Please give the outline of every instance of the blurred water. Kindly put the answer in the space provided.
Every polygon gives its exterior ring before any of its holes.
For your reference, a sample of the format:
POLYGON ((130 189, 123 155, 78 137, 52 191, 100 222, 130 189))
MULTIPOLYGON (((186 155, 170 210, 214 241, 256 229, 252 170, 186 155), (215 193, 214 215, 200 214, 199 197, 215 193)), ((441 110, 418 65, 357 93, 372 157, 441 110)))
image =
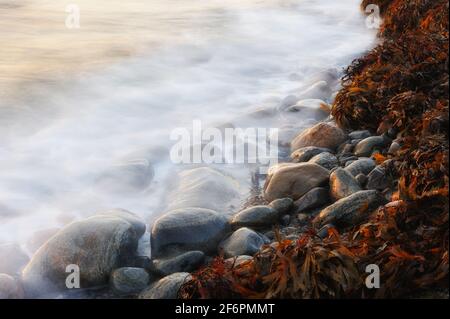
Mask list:
MULTIPOLYGON (((0 35, 2 42, 0 53, 0 241, 11 240, 26 241, 34 231, 62 225, 73 219, 103 209, 119 207, 133 211, 147 218, 160 214, 173 167, 166 157, 170 131, 176 127, 192 127, 192 119, 200 119, 205 123, 231 123, 237 126, 283 127, 286 119, 277 115, 258 117, 245 115, 261 107, 278 107, 286 96, 306 90, 317 81, 329 77, 329 70, 341 69, 374 44, 374 32, 365 28, 364 18, 359 11, 359 0, 277 0, 221 0, 95 0, 54 1, 38 0, 0 0, 0 35), (81 11, 81 28, 70 30, 65 27, 65 6, 70 3, 78 4, 81 11), (131 189, 109 189, 116 175, 124 173, 120 164, 131 159, 135 165, 124 170, 130 176, 131 189), (145 159, 152 163, 154 171, 152 182, 147 186, 152 174, 145 161, 136 163, 136 159, 145 159)), ((248 175, 235 170, 236 178, 246 186, 248 175)), ((308 119, 296 118, 297 124, 308 119)))

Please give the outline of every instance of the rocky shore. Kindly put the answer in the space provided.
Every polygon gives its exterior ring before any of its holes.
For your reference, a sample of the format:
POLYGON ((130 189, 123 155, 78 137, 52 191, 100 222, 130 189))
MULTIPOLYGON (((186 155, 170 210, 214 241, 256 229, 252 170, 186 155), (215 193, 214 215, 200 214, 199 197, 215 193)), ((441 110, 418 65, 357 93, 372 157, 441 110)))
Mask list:
POLYGON ((155 221, 151 230, 151 259, 138 254, 139 241, 146 232, 146 224, 135 215, 123 210, 113 210, 70 224, 51 237, 35 254, 29 262, 19 247, 0 247, 2 258, 10 254, 17 257, 10 268, 1 270, 1 297, 17 298, 24 297, 72 296, 66 286, 66 265, 79 265, 82 288, 94 288, 109 285, 111 290, 104 296, 151 298, 177 298, 180 286, 192 278, 189 273, 197 270, 217 255, 223 256, 228 265, 249 261, 265 245, 277 245, 279 238, 295 239, 308 231, 312 222, 315 226, 319 237, 328 237, 328 229, 334 227, 341 229, 354 225, 371 211, 386 202, 390 184, 394 183, 388 172, 388 164, 378 165, 372 157, 384 148, 391 148, 394 141, 390 135, 373 136, 367 131, 344 132, 331 121, 319 123, 298 135, 292 143, 292 162, 281 163, 271 168, 264 187, 263 195, 268 204, 248 207, 228 218, 223 214, 211 209, 190 207, 172 210, 155 221), (24 265, 19 284, 15 274, 24 265), (280 233, 275 235, 274 226, 280 233))
MULTIPOLYGON (((147 223, 134 214, 124 210, 115 210, 99 213, 89 218, 71 223, 51 236, 35 253, 31 259, 16 245, 0 245, 0 258, 5 261, 0 268, 0 298, 135 298, 150 299, 199 298, 293 298, 382 297, 409 296, 413 293, 442 289, 448 296, 448 286, 442 285, 448 278, 448 230, 441 209, 448 208, 448 194, 430 194, 433 211, 425 210, 423 198, 410 198, 403 193, 402 161, 406 148, 411 149, 408 129, 392 125, 380 130, 381 119, 367 125, 343 125, 345 112, 335 103, 331 116, 296 134, 290 144, 290 158, 270 168, 263 188, 251 205, 241 209, 235 207, 236 192, 231 178, 207 166, 183 172, 177 191, 184 191, 184 197, 171 204, 170 210, 147 227, 147 223), (376 263, 382 270, 383 288, 375 292, 367 290, 364 286, 365 266, 376 263), (68 265, 78 265, 81 289, 67 289, 68 265), (199 196, 208 190, 219 188, 220 192, 199 196), (417 212, 417 206, 430 215, 417 212)), ((297 111, 298 100, 293 100, 284 109, 297 111)), ((444 188, 448 185, 448 142, 446 148, 447 167, 442 168, 447 179, 444 188)), ((382 4, 383 11, 395 10, 393 5, 382 4)), ((325 101, 319 109, 326 114, 325 101)), ((342 90, 336 101, 343 101, 342 90)))

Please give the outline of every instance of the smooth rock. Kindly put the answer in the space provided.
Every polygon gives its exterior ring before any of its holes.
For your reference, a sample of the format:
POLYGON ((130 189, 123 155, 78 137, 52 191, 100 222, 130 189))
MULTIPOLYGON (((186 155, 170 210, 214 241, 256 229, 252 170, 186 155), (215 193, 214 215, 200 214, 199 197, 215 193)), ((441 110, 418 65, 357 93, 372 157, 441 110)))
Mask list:
POLYGON ((374 160, 370 158, 360 158, 360 159, 348 165, 345 169, 349 172, 354 176, 356 176, 362 173, 366 175, 370 173, 376 166, 376 164, 374 160))
POLYGON ((219 247, 221 248, 226 258, 242 255, 247 255, 251 256, 258 252, 260 248, 265 242, 262 236, 249 228, 244 227, 237 230, 229 237, 222 242, 219 247))
POLYGON ((0 245, 0 273, 7 274, 13 276, 21 272, 30 259, 28 256, 17 243, 4 243, 0 245))
POLYGON ((332 152, 330 149, 312 146, 307 146, 309 147, 304 147, 297 150, 292 153, 291 156, 292 161, 296 163, 306 162, 308 161, 315 156, 325 152, 331 153, 332 152))
POLYGON ((306 211, 326 205, 330 202, 330 198, 328 189, 319 187, 311 190, 295 202, 297 208, 297 212, 302 212, 306 211))
POLYGON ((150 276, 145 269, 140 268, 128 267, 122 267, 124 268, 119 268, 113 271, 110 278, 110 282, 111 286, 116 293, 127 295, 138 293, 144 289, 148 286, 150 280, 150 276))
POLYGON ((278 220, 280 216, 278 212, 273 208, 269 206, 261 205, 250 207, 236 214, 232 219, 231 224, 233 228, 244 227, 252 227, 257 228, 274 225, 278 220))
POLYGON ((370 190, 364 190, 353 194, 336 202, 322 210, 318 216, 314 219, 313 223, 320 226, 331 223, 340 227, 353 226, 357 224, 369 213, 385 203, 386 201, 378 191, 370 190))
POLYGON ((371 137, 372 134, 367 130, 357 130, 359 131, 354 131, 348 134, 349 138, 353 140, 360 139, 358 140, 362 140, 366 138, 371 137))
POLYGON ((175 273, 165 277, 152 284, 146 289, 139 294, 139 299, 177 299, 178 293, 179 290, 184 283, 192 279, 191 274, 184 272, 179 273, 175 273))
POLYGON ((338 156, 339 161, 342 166, 347 166, 351 164, 351 162, 353 162, 359 159, 358 157, 354 156, 351 154, 342 154, 344 155, 338 156))
POLYGON ((295 151, 303 147, 312 146, 327 148, 333 150, 335 149, 346 140, 346 134, 339 128, 331 123, 321 122, 306 130, 300 134, 292 141, 291 146, 291 150, 295 151))
POLYGON ((16 279, 9 275, 8 274, 0 273, 0 300, 3 299, 22 299, 24 298, 24 294, 22 289, 20 285, 16 279))
POLYGON ((276 210, 280 216, 284 214, 289 213, 291 209, 292 209, 294 205, 294 201, 290 198, 282 198, 272 201, 269 205, 269 206, 276 210))
POLYGON ((62 291, 67 290, 65 283, 67 275, 66 266, 74 264, 80 268, 81 289, 106 284, 112 271, 125 265, 134 258, 139 239, 145 230, 145 224, 139 221, 135 215, 121 211, 121 218, 117 215, 99 215, 69 224, 52 237, 37 251, 23 271, 23 283, 27 296, 35 296, 44 292, 62 291))
POLYGON ((339 165, 338 158, 337 160, 336 156, 328 152, 324 152, 315 156, 311 159, 310 158, 309 163, 314 163, 319 165, 329 170, 330 170, 339 165))
POLYGON ((361 190, 361 188, 359 184, 352 174, 342 168, 338 168, 330 174, 330 194, 331 198, 335 201, 351 195, 361 190))
POLYGON ((300 163, 296 164, 292 163, 283 163, 272 167, 269 169, 267 178, 264 187, 264 196, 266 200, 271 201, 281 198, 289 197, 296 200, 312 189, 320 186, 328 181, 330 173, 328 170, 314 163, 300 163))
POLYGON ((185 208, 196 207, 208 209, 220 212, 231 212, 240 205, 241 200, 240 189, 240 183, 233 178, 217 170, 207 167, 200 167, 193 169, 185 170, 178 174, 173 190, 169 195, 169 202, 167 211, 185 208))
POLYGON ((205 260, 205 254, 201 251, 190 251, 174 257, 170 257, 161 259, 155 259, 153 262, 154 267, 158 273, 164 276, 179 272, 191 272, 195 270, 203 264, 205 260))
POLYGON ((354 150, 354 154, 359 157, 366 157, 370 156, 375 149, 379 149, 385 146, 386 146, 386 139, 381 136, 372 136, 367 138, 366 138, 361 141, 356 145, 354 150))
POLYGON ((188 208, 170 211, 156 220, 151 231, 151 238, 152 256, 156 258, 160 257, 173 250, 184 251, 199 250, 207 254, 214 254, 220 242, 230 230, 230 226, 226 217, 212 210, 200 208, 188 208))
POLYGON ((388 151, 388 154, 395 155, 401 148, 401 147, 400 143, 396 142, 397 141, 393 141, 388 151))
POLYGON ((344 167, 348 167, 349 166, 358 160, 351 159, 351 160, 346 161, 344 165, 344 167))
POLYGON ((386 169, 382 166, 379 165, 372 170, 367 177, 367 186, 366 184, 367 189, 383 190, 387 188, 391 182, 386 174, 386 169))

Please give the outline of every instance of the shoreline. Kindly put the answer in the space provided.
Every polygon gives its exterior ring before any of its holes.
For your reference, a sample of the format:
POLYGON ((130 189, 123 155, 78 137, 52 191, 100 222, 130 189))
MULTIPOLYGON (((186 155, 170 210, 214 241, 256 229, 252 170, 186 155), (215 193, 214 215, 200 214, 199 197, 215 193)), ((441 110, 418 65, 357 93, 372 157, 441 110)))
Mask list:
MULTIPOLYGON (((404 7, 406 0, 386 1, 378 0, 385 21, 380 32, 384 42, 350 65, 345 74, 343 84, 331 111, 332 116, 301 132, 292 140, 290 161, 271 168, 263 189, 255 188, 242 209, 230 220, 209 209, 199 208, 179 209, 158 219, 151 230, 152 242, 152 259, 135 254, 146 228, 145 223, 132 213, 122 210, 114 210, 71 224, 37 251, 23 271, 22 283, 12 276, 0 274, 0 298, 18 298, 38 296, 46 289, 53 298, 66 289, 66 260, 77 260, 89 269, 81 269, 81 283, 92 288, 62 295, 68 298, 87 297, 117 297, 151 299, 232 298, 368 298, 423 297, 430 294, 434 297, 448 297, 448 132, 443 125, 448 122, 448 93, 435 90, 448 80, 448 71, 442 71, 443 58, 438 55, 433 67, 425 66, 420 71, 433 70, 431 77, 440 76, 431 87, 419 81, 422 89, 419 97, 402 87, 393 92, 392 86, 404 84, 401 76, 394 84, 387 75, 377 83, 378 87, 391 85, 381 99, 370 84, 379 69, 392 69, 397 47, 391 41, 411 40, 407 31, 397 29, 406 18, 402 10, 420 13, 420 25, 429 33, 446 30, 448 50, 448 26, 429 17, 443 8, 445 0, 424 11, 416 2, 404 7), (381 289, 370 289, 365 284, 367 267, 374 264, 381 269, 381 289), (393 55, 381 64, 377 64, 385 53, 393 55), (424 113, 405 107, 410 103, 424 113), (64 253, 74 251, 73 255, 66 257, 64 253), (93 252, 87 259, 85 251, 93 252), (423 102, 422 96, 431 98, 423 102)), ((441 50, 441 39, 419 39, 441 50)), ((418 66, 407 65, 410 72, 418 66)), ((426 53, 418 59, 430 58, 426 53)))

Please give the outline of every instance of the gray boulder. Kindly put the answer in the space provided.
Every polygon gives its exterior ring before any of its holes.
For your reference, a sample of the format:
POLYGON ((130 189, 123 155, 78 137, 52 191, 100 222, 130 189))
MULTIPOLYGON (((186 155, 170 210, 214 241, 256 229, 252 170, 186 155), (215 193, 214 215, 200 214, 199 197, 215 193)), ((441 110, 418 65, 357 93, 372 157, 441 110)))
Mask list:
POLYGON ((395 155, 401 148, 401 144, 399 142, 395 141, 393 141, 389 148, 388 153, 388 154, 395 155))
POLYGON ((269 206, 261 205, 250 207, 236 214, 232 219, 231 224, 233 228, 246 227, 250 227, 259 228, 273 225, 279 220, 280 214, 276 210, 269 206))
POLYGON ((219 247, 223 250, 224 256, 227 258, 242 255, 254 255, 266 241, 261 235, 250 229, 245 227, 237 230, 229 237, 222 242, 219 247))
POLYGON ((388 144, 385 138, 381 136, 372 136, 367 138, 366 138, 361 141, 356 145, 354 150, 354 154, 359 157, 366 157, 371 156, 371 155, 375 149, 380 149, 388 144))
POLYGON ((13 276, 20 273, 25 266, 29 262, 29 258, 28 256, 17 243, 4 243, 0 245, 0 273, 7 274, 13 276))
POLYGON ((277 211, 279 215, 282 215, 290 212, 290 211, 294 205, 294 201, 290 198, 279 198, 281 199, 277 199, 271 202, 269 205, 271 207, 277 211))
POLYGON ((331 123, 325 122, 321 122, 306 130, 300 134, 292 141, 291 146, 291 150, 295 151, 303 147, 312 146, 327 148, 333 150, 334 150, 341 144, 346 140, 346 134, 338 127, 331 123))
POLYGON ((379 165, 372 170, 367 177, 367 186, 366 184, 367 189, 383 190, 387 188, 390 184, 390 180, 386 173, 386 168, 380 165, 379 165))
POLYGON ((232 212, 234 208, 239 206, 241 201, 241 196, 239 186, 240 184, 233 178, 217 170, 207 167, 200 167, 183 171, 177 175, 177 179, 172 191, 169 196, 168 211, 193 207, 197 207, 222 212, 232 212))
POLYGON ((309 147, 305 147, 298 149, 291 154, 291 158, 293 162, 298 163, 302 162, 306 162, 308 161, 315 156, 321 153, 327 152, 331 153, 332 152, 330 149, 326 148, 319 147, 313 146, 307 146, 309 147))
POLYGON ((141 268, 128 267, 124 267, 115 270, 111 273, 110 282, 111 286, 115 292, 120 294, 127 295, 138 293, 144 289, 148 286, 150 280, 150 276, 145 269, 141 268))
POLYGON ((271 201, 281 198, 289 197, 296 200, 305 194, 310 190, 323 184, 328 182, 330 171, 314 163, 300 163, 296 164, 292 163, 283 163, 272 167, 269 169, 267 178, 264 187, 264 196, 266 200, 271 201))
POLYGON ((330 198, 328 189, 319 187, 311 190, 295 202, 297 209, 297 213, 306 211, 321 207, 325 205, 330 202, 330 198))
POLYGON ((175 273, 165 277, 152 284, 146 289, 139 294, 139 299, 177 299, 178 293, 179 290, 184 283, 192 279, 191 274, 183 272, 179 273, 175 273))
POLYGON ((331 198, 335 201, 344 198, 361 190, 361 188, 359 184, 352 174, 341 168, 338 168, 332 172, 330 176, 330 194, 331 198))
POLYGON ((371 133, 367 130, 357 130, 359 131, 354 131, 348 134, 349 138, 352 140, 362 140, 366 138, 371 137, 371 133))
POLYGON ((199 250, 207 254, 214 254, 220 241, 230 232, 230 226, 226 217, 212 210, 200 208, 188 208, 170 211, 155 221, 151 233, 151 238, 152 256, 156 258, 167 255, 174 251, 184 251, 199 250))
POLYGON ((134 257, 138 242, 145 230, 145 224, 138 221, 136 215, 120 210, 120 215, 99 215, 69 224, 52 237, 37 251, 23 271, 22 277, 25 290, 28 296, 34 296, 45 292, 62 291, 66 289, 67 266, 75 264, 79 267, 81 288, 86 288, 106 284, 112 271, 130 262, 134 257))
POLYGON ((11 276, 10 275, 1 273, 0 276, 0 300, 3 299, 22 299, 24 298, 24 294, 22 288, 17 280, 11 276))
POLYGON ((345 170, 352 174, 354 176, 361 174, 367 175, 368 174, 376 167, 376 164, 374 160, 370 158, 361 158, 358 160, 353 162, 347 166, 346 166, 345 170))
POLYGON ((199 267, 204 264, 205 260, 205 254, 201 251, 191 251, 172 257, 157 259, 153 260, 153 265, 155 270, 160 274, 164 276, 179 272, 191 272, 195 270, 199 267))
POLYGON ((322 210, 318 216, 313 220, 314 224, 321 226, 330 223, 341 227, 352 226, 357 224, 367 216, 367 214, 384 204, 386 201, 378 191, 370 190, 360 191, 338 201, 322 210))
POLYGON ((324 152, 314 156, 311 160, 310 158, 309 163, 314 163, 319 165, 329 170, 330 170, 338 166, 339 164, 338 160, 336 156, 328 152, 324 152))

